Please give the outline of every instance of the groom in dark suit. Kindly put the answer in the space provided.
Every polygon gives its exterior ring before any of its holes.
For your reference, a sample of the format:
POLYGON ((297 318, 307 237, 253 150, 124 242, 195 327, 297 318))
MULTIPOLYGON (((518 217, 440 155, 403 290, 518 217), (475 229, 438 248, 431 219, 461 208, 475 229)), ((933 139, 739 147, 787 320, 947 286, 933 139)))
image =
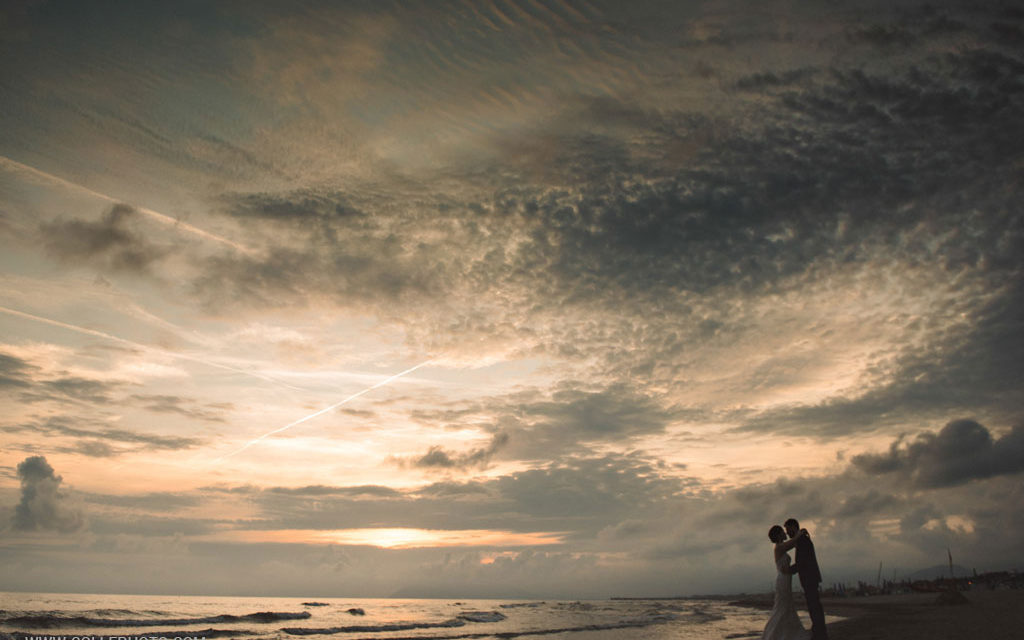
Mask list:
MULTIPOLYGON (((795 546, 796 552, 795 564, 792 568, 798 575, 806 600, 808 611, 812 624, 812 640, 828 640, 824 614, 820 598, 819 585, 822 579, 815 552, 814 546, 809 535, 803 535, 797 542, 795 546)), ((795 519, 791 518, 783 524, 789 538, 796 538, 800 530, 799 522, 795 519)))

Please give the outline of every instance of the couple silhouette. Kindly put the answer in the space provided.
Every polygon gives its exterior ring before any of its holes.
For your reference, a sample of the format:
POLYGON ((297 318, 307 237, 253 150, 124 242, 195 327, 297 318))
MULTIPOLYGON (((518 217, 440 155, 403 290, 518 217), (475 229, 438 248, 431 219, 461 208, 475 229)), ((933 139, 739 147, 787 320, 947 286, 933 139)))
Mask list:
POLYGON ((774 544, 774 555, 777 572, 774 601, 769 620, 762 635, 762 640, 828 640, 819 587, 822 579, 813 543, 806 529, 801 529, 797 520, 790 517, 783 527, 776 525, 769 530, 769 538, 774 544), (796 612, 792 589, 792 574, 798 575, 803 590, 812 624, 811 630, 804 629, 796 612), (796 548, 796 561, 792 564, 788 551, 796 548))

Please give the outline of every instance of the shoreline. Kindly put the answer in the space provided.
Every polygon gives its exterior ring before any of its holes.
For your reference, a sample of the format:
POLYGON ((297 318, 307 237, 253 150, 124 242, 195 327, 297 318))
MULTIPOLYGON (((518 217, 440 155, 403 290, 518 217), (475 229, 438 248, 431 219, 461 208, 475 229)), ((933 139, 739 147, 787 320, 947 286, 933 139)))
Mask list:
MULTIPOLYGON (((987 640, 1009 640, 1019 638, 1024 627, 1024 590, 974 590, 961 593, 968 601, 958 605, 940 604, 938 593, 913 593, 894 595, 821 598, 826 615, 843 618, 827 625, 831 640, 897 640, 922 640, 938 638, 977 638, 987 640)), ((771 602, 763 595, 731 601, 731 605, 770 610, 771 602)), ((805 610, 802 597, 798 596, 798 609, 805 610)))

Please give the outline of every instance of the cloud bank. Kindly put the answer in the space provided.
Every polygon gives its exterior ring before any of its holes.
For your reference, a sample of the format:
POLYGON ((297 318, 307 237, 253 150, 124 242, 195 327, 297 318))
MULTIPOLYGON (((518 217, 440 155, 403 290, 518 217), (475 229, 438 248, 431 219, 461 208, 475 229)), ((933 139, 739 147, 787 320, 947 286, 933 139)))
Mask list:
POLYGON ((52 531, 67 533, 78 531, 84 527, 85 521, 82 513, 67 504, 65 494, 59 491, 63 478, 55 474, 54 470, 43 456, 31 456, 17 465, 17 474, 21 484, 21 498, 15 509, 11 527, 16 531, 52 531))

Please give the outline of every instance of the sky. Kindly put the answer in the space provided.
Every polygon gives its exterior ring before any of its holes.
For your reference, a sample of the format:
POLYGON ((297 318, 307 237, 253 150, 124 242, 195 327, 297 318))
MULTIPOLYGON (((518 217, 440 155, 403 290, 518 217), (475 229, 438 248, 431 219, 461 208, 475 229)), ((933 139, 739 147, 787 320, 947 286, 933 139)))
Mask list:
POLYGON ((768 527, 795 516, 814 538, 826 584, 898 576, 948 561, 981 571, 1019 568, 1024 562, 1024 221, 1021 214, 1024 125, 1024 13, 1012 3, 822 2, 599 2, 587 0, 414 1, 408 2, 15 2, 0 11, 0 583, 14 590, 235 595, 578 597, 678 595, 770 590, 775 573, 768 527))

